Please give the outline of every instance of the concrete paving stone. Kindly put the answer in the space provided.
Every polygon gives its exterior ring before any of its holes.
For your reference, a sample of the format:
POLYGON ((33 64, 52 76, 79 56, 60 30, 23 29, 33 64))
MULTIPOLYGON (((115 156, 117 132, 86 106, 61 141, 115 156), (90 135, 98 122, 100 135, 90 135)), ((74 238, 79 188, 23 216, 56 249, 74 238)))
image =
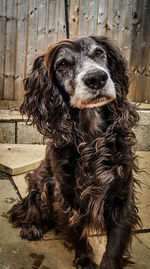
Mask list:
POLYGON ((9 144, 0 144, 0 170, 9 174, 14 175, 20 174, 33 169, 37 167, 38 166, 45 155, 45 145, 37 145, 9 144))
POLYGON ((139 173, 138 172, 137 178, 145 185, 149 188, 150 188, 150 151, 139 151, 141 152, 137 152, 139 164, 139 168, 142 170, 144 171, 139 173))
POLYGON ((146 172, 137 173, 139 174, 135 175, 137 179, 139 179, 141 182, 141 188, 140 190, 137 186, 137 196, 138 200, 139 215, 142 221, 143 227, 143 229, 149 229, 150 227, 150 219, 149 215, 150 205, 150 176, 149 178, 150 172, 150 152, 145 152, 141 151, 136 153, 139 157, 138 156, 139 167, 140 169, 145 171, 146 172))
POLYGON ((141 125, 141 126, 136 127, 134 130, 137 140, 137 142, 136 149, 139 151, 150 151, 150 125, 149 126, 145 126, 141 125))
POLYGON ((6 110, 0 110, 0 122, 12 122, 25 121, 27 118, 25 115, 24 118, 22 116, 20 112, 16 110, 12 109, 14 110, 9 109, 9 110, 4 109, 6 110))
POLYGON ((142 126, 149 125, 150 127, 150 110, 146 111, 144 110, 140 110, 139 112, 138 110, 140 120, 139 121, 139 125, 144 125, 142 126))
POLYGON ((141 220, 142 224, 142 229, 150 229, 150 218, 149 214, 150 210, 150 206, 148 207, 144 207, 146 208, 139 209, 139 216, 141 220))
POLYGON ((30 126, 25 124, 27 123, 24 122, 18 122, 17 125, 17 143, 20 144, 43 144, 43 135, 42 135, 37 131, 36 127, 30 126))
POLYGON ((142 229, 150 229, 150 206, 146 206, 148 207, 140 208, 139 206, 139 215, 141 219, 142 223, 142 229))
POLYGON ((0 100, 0 109, 3 110, 11 110, 9 109, 14 110, 19 110, 19 108, 22 103, 22 101, 16 101, 4 100, 0 100))
POLYGON ((150 267, 150 249, 145 246, 138 238, 134 237, 133 239, 132 250, 132 258, 133 256, 132 261, 136 262, 134 263, 136 264, 130 265, 124 268, 129 269, 149 269, 150 267))
POLYGON ((150 251, 150 231, 149 233, 145 233, 137 234, 136 236, 150 251))
POLYGON ((139 204, 139 208, 142 208, 140 209, 150 206, 150 189, 146 186, 143 184, 141 184, 141 190, 138 191, 137 196, 139 204))
MULTIPOLYGON (((138 104, 137 110, 139 111, 140 110, 145 110, 143 111, 147 110, 150 110, 150 104, 143 103, 139 103, 141 104, 138 104)), ((136 102, 136 104, 137 104, 137 103, 136 102)))
POLYGON ((27 194, 28 186, 26 180, 25 182, 25 177, 27 173, 22 173, 24 174, 15 175, 17 176, 12 176, 14 182, 17 187, 22 198, 26 196, 27 194))
POLYGON ((15 123, 10 123, 0 122, 0 143, 15 143, 15 123))

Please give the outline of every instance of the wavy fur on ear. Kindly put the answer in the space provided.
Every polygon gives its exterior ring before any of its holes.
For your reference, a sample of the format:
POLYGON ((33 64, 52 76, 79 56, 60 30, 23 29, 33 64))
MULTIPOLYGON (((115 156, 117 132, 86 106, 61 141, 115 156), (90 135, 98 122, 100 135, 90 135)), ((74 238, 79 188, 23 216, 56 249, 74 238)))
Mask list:
POLYGON ((34 62, 32 69, 28 74, 24 80, 24 88, 26 92, 25 94, 24 101, 20 108, 20 113, 28 115, 28 123, 31 124, 36 125, 39 132, 46 136, 48 138, 52 139, 56 147, 64 143, 72 140, 71 129, 72 131, 72 123, 70 120, 69 108, 64 101, 62 96, 59 91, 59 90, 54 81, 52 72, 49 70, 49 74, 44 64, 45 54, 37 58, 34 62))

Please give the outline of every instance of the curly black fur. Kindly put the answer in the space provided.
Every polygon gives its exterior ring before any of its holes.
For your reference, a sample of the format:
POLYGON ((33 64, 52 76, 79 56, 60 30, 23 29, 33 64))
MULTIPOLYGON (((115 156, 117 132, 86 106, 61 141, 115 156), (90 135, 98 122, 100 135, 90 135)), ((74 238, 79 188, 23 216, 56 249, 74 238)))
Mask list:
POLYGON ((24 80, 25 94, 24 101, 20 109, 21 113, 28 115, 28 121, 37 126, 38 131, 49 138, 44 161, 33 173, 27 173, 27 178, 30 193, 10 210, 10 221, 17 227, 21 227, 21 236, 30 240, 35 240, 41 238, 43 233, 53 227, 57 232, 61 232, 75 248, 75 255, 74 266, 78 268, 122 269, 124 265, 123 255, 126 255, 132 238, 132 233, 139 222, 138 211, 135 202, 135 186, 136 180, 133 175, 133 171, 137 171, 133 146, 136 142, 135 135, 132 128, 137 124, 139 118, 134 105, 127 100, 129 81, 126 63, 117 48, 106 37, 91 37, 96 43, 101 45, 106 50, 109 71, 115 86, 116 98, 111 102, 103 106, 99 107, 81 109, 70 106, 67 95, 64 88, 59 86, 53 67, 56 55, 60 48, 68 46, 75 50, 80 50, 80 42, 76 40, 61 41, 51 46, 46 53, 35 60, 32 70, 24 80), (88 242, 88 236, 90 232, 95 230, 99 233, 107 233, 107 245, 99 268, 93 261, 93 251, 88 242))

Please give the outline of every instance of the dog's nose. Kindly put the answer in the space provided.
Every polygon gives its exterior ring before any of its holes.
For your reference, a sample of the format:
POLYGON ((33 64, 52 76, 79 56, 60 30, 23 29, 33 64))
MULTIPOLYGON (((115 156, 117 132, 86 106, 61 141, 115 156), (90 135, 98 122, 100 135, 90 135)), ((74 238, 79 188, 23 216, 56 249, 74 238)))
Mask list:
POLYGON ((107 81, 108 77, 107 73, 106 72, 102 70, 97 70, 99 71, 89 72, 85 75, 84 74, 83 80, 86 86, 90 87, 92 89, 98 89, 104 87, 107 81))

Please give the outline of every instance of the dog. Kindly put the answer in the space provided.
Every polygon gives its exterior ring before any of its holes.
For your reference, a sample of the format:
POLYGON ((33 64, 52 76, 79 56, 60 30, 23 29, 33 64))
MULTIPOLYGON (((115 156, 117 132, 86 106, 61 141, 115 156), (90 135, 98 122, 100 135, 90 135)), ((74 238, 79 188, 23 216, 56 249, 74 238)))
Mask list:
POLYGON ((22 115, 26 114, 29 122, 36 126, 39 132, 48 139, 45 158, 37 169, 27 174, 26 179, 28 183, 28 195, 12 208, 9 213, 9 220, 16 227, 21 227, 21 237, 30 240, 40 239, 45 232, 52 228, 61 233, 75 249, 75 258, 72 264, 78 269, 122 269, 128 260, 128 253, 135 227, 140 223, 136 204, 135 187, 137 182, 132 173, 138 169, 135 160, 134 147, 136 140, 133 130, 139 119, 135 106, 127 100, 130 77, 127 68, 127 63, 116 46, 105 36, 89 36, 60 41, 50 46, 44 54, 35 59, 32 69, 24 79, 25 97, 20 109, 22 115), (107 236, 107 243, 105 252, 99 266, 94 261, 93 251, 88 241, 88 235, 94 231, 107 236))

